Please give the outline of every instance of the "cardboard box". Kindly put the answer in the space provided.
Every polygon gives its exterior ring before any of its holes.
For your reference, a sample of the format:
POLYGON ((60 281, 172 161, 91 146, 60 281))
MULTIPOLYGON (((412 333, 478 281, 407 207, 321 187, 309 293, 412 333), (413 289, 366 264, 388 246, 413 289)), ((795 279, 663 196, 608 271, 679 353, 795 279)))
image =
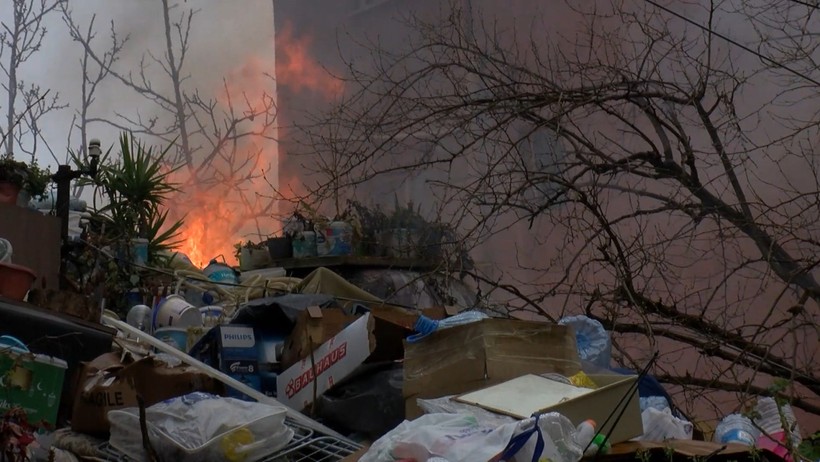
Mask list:
POLYGON ((500 319, 489 319, 435 332, 418 343, 405 343, 404 392, 407 419, 413 419, 423 414, 416 402, 417 397, 426 399, 460 394, 500 383, 523 375, 554 372, 569 376, 581 371, 574 333, 570 327, 550 323, 500 319))
POLYGON ((89 363, 85 363, 80 375, 75 397, 71 423, 72 430, 82 433, 93 434, 101 434, 109 432, 108 411, 118 409, 138 406, 137 395, 142 396, 146 407, 165 400, 197 391, 224 395, 224 386, 213 378, 193 368, 185 366, 170 367, 152 357, 148 357, 135 361, 131 360, 129 355, 122 363, 119 356, 109 352, 89 363))
MULTIPOLYGON (((191 349, 189 355, 243 383, 256 390, 262 391, 259 360, 260 354, 257 339, 257 333, 253 327, 242 325, 221 325, 213 328, 191 349)), ((233 389, 229 389, 227 395, 234 398, 250 400, 247 396, 233 389)))
POLYGON ((277 399, 282 403, 298 411, 302 410, 336 383, 351 373, 368 358, 375 347, 375 339, 373 335, 373 318, 368 314, 359 318, 335 336, 331 338, 310 354, 280 374, 277 381, 277 399))
POLYGON ((538 414, 557 412, 567 417, 576 425, 588 419, 593 419, 599 426, 598 433, 609 434, 609 440, 613 443, 623 442, 643 434, 642 420, 636 383, 637 375, 606 374, 589 376, 600 388, 592 390, 577 387, 534 375, 525 375, 509 381, 457 397, 456 400, 484 408, 490 411, 522 419, 538 414))
POLYGON ((443 319, 448 316, 449 307, 432 307, 419 310, 410 310, 393 306, 386 305, 373 307, 371 311, 375 321, 376 348, 367 362, 398 361, 404 359, 404 339, 415 332, 414 327, 420 315, 437 320, 443 319))
POLYGON ((315 306, 309 308, 300 314, 294 327, 284 346, 281 359, 282 367, 286 369, 306 358, 315 350, 327 341, 337 335, 359 318, 359 317, 347 314, 341 308, 333 308, 323 309, 315 306))

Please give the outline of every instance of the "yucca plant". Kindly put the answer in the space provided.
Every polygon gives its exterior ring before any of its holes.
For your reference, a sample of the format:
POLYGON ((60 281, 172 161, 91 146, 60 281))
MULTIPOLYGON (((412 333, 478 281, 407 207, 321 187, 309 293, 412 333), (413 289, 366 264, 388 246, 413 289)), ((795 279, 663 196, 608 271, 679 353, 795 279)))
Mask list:
POLYGON ((166 206, 169 196, 178 190, 170 175, 175 171, 165 166, 164 159, 172 145, 161 151, 146 145, 127 133, 122 133, 119 139, 120 158, 115 160, 111 156, 111 148, 101 157, 98 175, 92 182, 101 197, 103 205, 95 208, 98 229, 110 240, 124 243, 134 238, 143 238, 149 240, 149 258, 153 260, 163 251, 172 249, 180 243, 179 234, 183 221, 169 222, 166 206))

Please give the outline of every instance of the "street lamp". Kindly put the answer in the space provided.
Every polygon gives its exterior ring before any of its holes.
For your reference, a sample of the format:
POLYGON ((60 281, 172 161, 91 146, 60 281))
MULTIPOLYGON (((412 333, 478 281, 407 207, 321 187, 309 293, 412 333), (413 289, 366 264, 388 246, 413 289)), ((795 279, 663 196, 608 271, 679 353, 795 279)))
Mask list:
POLYGON ((68 235, 70 192, 71 181, 83 176, 96 177, 98 170, 99 161, 101 154, 101 142, 97 139, 91 139, 88 146, 89 167, 86 169, 72 170, 69 165, 59 165, 57 171, 51 178, 57 185, 56 209, 57 215, 61 221, 61 253, 59 285, 61 289, 67 289, 66 276, 66 260, 69 249, 68 235))

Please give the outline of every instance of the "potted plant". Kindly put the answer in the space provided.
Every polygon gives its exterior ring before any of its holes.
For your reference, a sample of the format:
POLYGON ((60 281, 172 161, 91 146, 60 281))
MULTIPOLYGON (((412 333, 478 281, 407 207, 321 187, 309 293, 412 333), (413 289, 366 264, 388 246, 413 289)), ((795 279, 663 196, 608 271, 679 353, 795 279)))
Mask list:
POLYGON ((52 176, 49 170, 40 167, 35 158, 27 167, 27 175, 19 195, 18 201, 18 205, 26 207, 31 199, 39 200, 44 197, 52 176))
POLYGON ((46 169, 40 168, 36 158, 28 165, 21 161, 17 161, 10 157, 0 158, 0 203, 17 204, 21 206, 27 206, 31 198, 43 198, 51 178, 51 173, 46 169))
POLYGON ((0 203, 13 204, 17 203, 20 192, 26 184, 29 174, 28 168, 24 162, 16 161, 10 157, 5 157, 0 160, 0 203))
POLYGON ((428 225, 420 213, 420 209, 415 209, 412 201, 409 202, 407 206, 401 206, 396 197, 395 206, 392 215, 389 217, 386 232, 382 240, 386 246, 390 257, 412 258, 418 256, 418 246, 422 240, 422 235, 423 231, 428 225))
POLYGON ((267 267, 271 262, 271 256, 268 248, 265 243, 253 243, 251 240, 243 244, 241 241, 235 245, 237 261, 239 261, 240 271, 247 271, 267 267))

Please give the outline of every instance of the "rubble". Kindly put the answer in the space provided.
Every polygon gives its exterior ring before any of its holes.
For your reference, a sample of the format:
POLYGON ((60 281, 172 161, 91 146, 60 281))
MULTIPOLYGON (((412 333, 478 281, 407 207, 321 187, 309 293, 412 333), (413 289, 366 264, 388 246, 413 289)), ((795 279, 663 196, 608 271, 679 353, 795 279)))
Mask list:
MULTIPOLYGON (((589 457, 605 460, 653 460, 663 452, 684 460, 710 455, 717 460, 750 460, 754 451, 772 460, 790 460, 783 431, 772 418, 762 422, 770 431, 766 440, 733 431, 733 423, 747 421, 734 417, 721 427, 719 444, 693 440, 692 425, 674 412, 669 396, 648 375, 608 368, 608 341, 580 341, 569 321, 566 325, 474 315, 452 306, 406 307, 387 303, 323 267, 300 280, 289 280, 288 292, 268 293, 265 289, 246 293, 247 302, 228 305, 210 299, 194 305, 183 291, 174 300, 179 309, 172 312, 164 301, 173 293, 138 308, 125 323, 106 311, 98 324, 62 313, 48 312, 21 302, 0 301, 0 313, 9 333, 35 345, 35 333, 25 327, 35 319, 43 320, 48 332, 72 332, 92 350, 48 347, 36 351, 65 361, 65 385, 59 383, 61 402, 39 434, 22 451, 54 458, 91 457, 100 460, 167 460, 407 462, 527 461, 546 458, 555 462, 573 462, 589 457), (165 327, 156 324, 156 313, 162 309, 170 320, 165 327), (164 334, 174 328, 188 337, 178 342, 164 334), (185 325, 172 325, 184 310, 185 325)), ((22 400, 13 397, 9 407, 19 421, 22 400)), ((199 280, 197 293, 224 293, 199 280)), ((282 279, 282 271, 267 271, 274 278, 282 279)))

